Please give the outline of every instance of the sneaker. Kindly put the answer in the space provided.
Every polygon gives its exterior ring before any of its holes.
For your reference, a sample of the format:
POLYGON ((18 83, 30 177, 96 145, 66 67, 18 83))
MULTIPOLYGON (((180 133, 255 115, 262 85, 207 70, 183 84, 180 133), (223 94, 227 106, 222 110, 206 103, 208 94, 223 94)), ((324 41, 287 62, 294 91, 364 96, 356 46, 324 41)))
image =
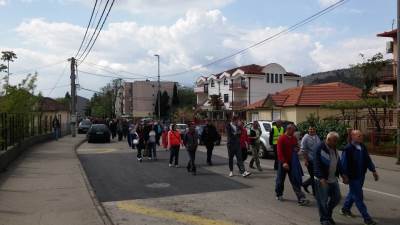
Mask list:
POLYGON ((280 201, 284 201, 283 196, 278 196, 277 195, 276 200, 280 201))
POLYGON ((249 177, 247 176, 251 175, 251 173, 247 171, 246 171, 241 175, 244 177, 249 177))
POLYGON ((175 165, 175 168, 179 168, 180 166, 179 165, 175 165))
POLYGON ((136 159, 140 162, 142 162, 142 158, 140 158, 136 159))
POLYGON ((170 163, 169 166, 170 167, 174 166, 170 163))
POLYGON ((302 199, 298 201, 299 206, 306 206, 310 204, 310 201, 306 199, 302 199))
POLYGON ((234 175, 232 171, 229 173, 229 177, 233 177, 234 175))
POLYGON ((340 212, 343 216, 350 217, 355 217, 354 213, 353 215, 351 211, 343 208, 340 210, 340 212))
POLYGON ((370 219, 368 220, 366 220, 364 221, 365 225, 377 225, 377 224, 374 220, 370 219))
POLYGON ((148 157, 148 160, 152 160, 152 158, 150 157, 148 157))

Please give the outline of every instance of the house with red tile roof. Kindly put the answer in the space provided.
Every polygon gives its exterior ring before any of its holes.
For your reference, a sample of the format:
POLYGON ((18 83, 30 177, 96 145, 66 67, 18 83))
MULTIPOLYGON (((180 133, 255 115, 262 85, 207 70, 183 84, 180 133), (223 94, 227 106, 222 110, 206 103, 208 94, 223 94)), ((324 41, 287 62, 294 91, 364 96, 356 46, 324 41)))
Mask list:
POLYGON ((274 93, 293 87, 297 87, 303 84, 301 76, 287 71, 284 67, 276 63, 271 63, 264 66, 253 64, 233 68, 219 73, 206 76, 202 76, 197 79, 194 89, 197 96, 197 103, 198 107, 204 110, 212 110, 209 100, 211 95, 219 95, 223 101, 225 109, 238 112, 243 112, 247 106, 259 101, 269 94, 274 93))
POLYGON ((297 123, 305 121, 308 116, 313 113, 322 118, 338 115, 340 112, 335 110, 327 109, 320 106, 336 101, 355 101, 360 100, 362 90, 347 84, 339 82, 332 82, 323 84, 307 85, 291 88, 272 94, 270 94, 265 98, 253 103, 246 107, 247 113, 247 120, 251 121, 258 120, 277 120, 279 119, 291 121, 297 123))

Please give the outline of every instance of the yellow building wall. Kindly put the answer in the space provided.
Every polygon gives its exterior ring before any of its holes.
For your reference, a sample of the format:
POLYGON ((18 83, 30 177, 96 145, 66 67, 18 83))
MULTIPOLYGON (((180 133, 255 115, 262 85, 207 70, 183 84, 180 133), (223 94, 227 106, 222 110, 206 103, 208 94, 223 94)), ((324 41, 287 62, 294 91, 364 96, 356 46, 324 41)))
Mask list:
POLYGON ((281 120, 284 120, 291 121, 297 124, 297 114, 296 107, 286 107, 281 109, 281 120))

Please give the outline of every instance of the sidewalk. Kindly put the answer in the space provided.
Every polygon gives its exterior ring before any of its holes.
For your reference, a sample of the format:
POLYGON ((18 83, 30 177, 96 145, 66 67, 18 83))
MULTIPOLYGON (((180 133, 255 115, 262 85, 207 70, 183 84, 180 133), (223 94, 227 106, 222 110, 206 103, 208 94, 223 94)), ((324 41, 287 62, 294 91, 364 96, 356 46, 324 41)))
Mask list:
POLYGON ((398 158, 392 157, 372 155, 371 156, 371 157, 377 168, 387 170, 398 172, 400 172, 400 165, 396 165, 397 159, 398 158))
POLYGON ((75 156, 74 146, 82 141, 85 137, 81 136, 74 138, 68 136, 57 141, 53 141, 37 145, 25 153, 15 162, 9 167, 7 172, 0 173, 0 225, 82 225, 100 225, 104 224, 93 202, 87 189, 78 158, 75 156))

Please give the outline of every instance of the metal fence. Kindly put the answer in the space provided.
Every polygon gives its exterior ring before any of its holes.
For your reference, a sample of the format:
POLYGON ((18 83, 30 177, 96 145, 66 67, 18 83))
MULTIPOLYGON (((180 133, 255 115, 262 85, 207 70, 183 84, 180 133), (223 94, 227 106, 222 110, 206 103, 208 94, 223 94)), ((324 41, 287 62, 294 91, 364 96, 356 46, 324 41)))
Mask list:
MULTIPOLYGON (((38 113, 0 113, 0 151, 5 151, 9 147, 19 143, 28 138, 52 133, 53 132, 52 123, 53 119, 57 116, 60 122, 61 120, 61 115, 45 115, 38 113)), ((66 124, 61 124, 61 128, 66 127, 66 124)))

